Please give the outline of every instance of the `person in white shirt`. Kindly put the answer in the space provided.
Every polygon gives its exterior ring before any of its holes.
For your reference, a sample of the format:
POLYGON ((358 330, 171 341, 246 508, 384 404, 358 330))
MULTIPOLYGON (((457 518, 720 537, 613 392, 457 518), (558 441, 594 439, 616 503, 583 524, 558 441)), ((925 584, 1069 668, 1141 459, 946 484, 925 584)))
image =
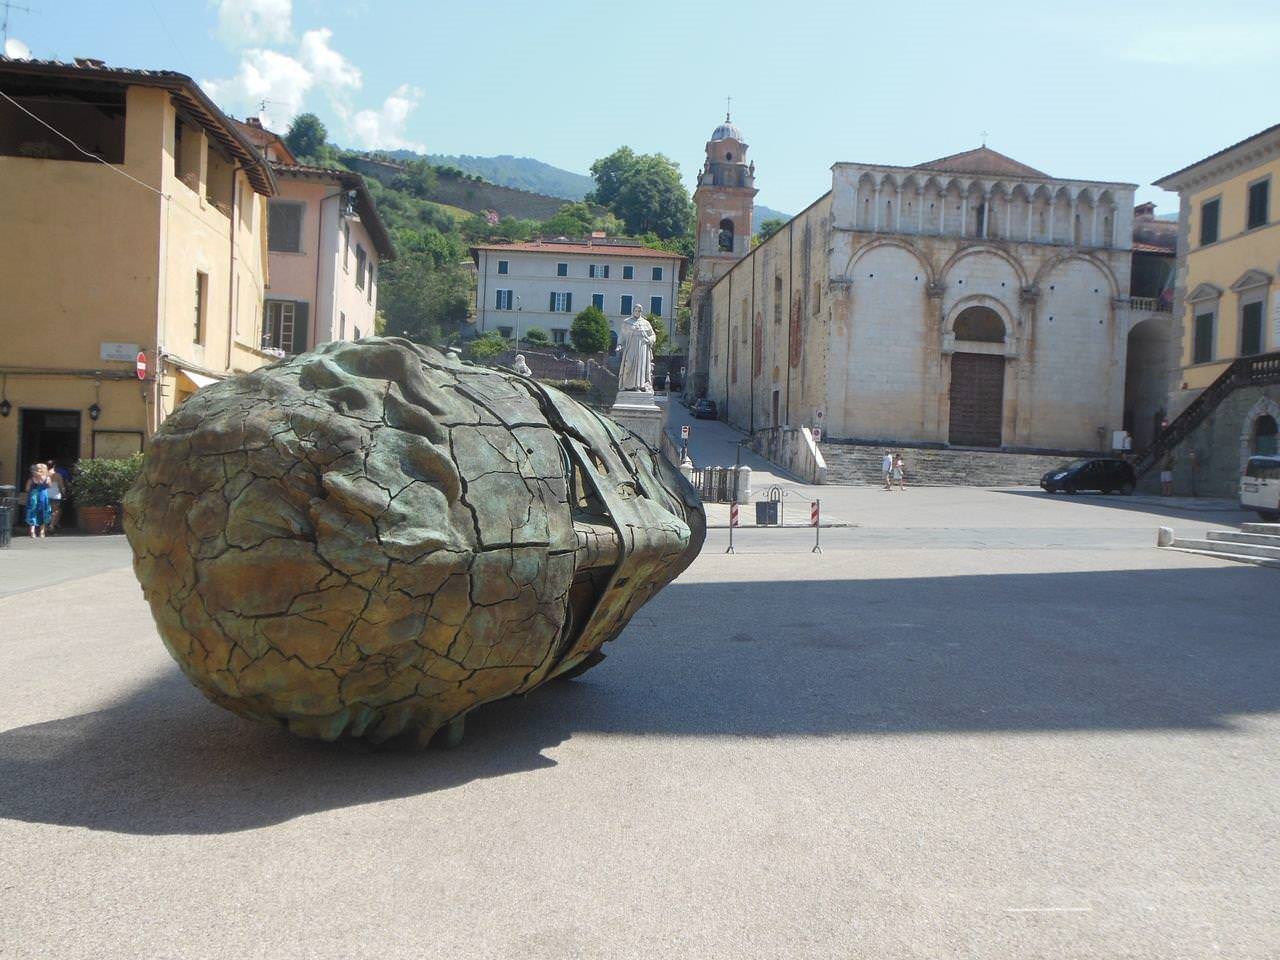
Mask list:
POLYGON ((886 453, 883 458, 882 463, 882 482, 886 490, 891 490, 891 478, 894 462, 894 458, 892 453, 886 453))

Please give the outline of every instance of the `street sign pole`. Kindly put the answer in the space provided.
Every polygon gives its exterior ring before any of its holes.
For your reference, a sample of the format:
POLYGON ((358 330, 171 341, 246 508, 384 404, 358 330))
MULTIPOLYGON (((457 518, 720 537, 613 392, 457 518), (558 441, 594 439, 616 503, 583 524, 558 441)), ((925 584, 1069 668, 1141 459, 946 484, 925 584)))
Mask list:
POLYGON ((734 550, 733 540, 734 528, 738 525, 739 511, 739 507, 736 501, 730 504, 729 544, 726 553, 733 554, 734 550))
POLYGON ((815 529, 815 545, 811 552, 821 554, 822 550, 820 546, 820 500, 814 500, 811 505, 811 522, 815 529))

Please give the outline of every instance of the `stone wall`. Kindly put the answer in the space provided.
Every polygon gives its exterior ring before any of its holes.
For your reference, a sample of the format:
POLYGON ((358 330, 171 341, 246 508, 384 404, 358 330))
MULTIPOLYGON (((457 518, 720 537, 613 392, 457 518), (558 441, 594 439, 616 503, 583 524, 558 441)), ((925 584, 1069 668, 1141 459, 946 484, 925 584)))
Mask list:
MULTIPOLYGON (((564 205, 573 201, 500 186, 490 183, 443 176, 437 176, 437 185, 430 198, 434 202, 458 207, 473 213, 495 210, 503 217, 509 216, 521 219, 545 220, 550 218, 564 205)), ((360 173, 388 183, 401 171, 397 165, 365 158, 355 158, 351 165, 360 173)))
MULTIPOLYGON (((1280 421, 1280 385, 1239 388, 1224 400, 1174 451, 1174 495, 1236 498, 1245 461, 1252 452, 1251 443, 1255 419, 1267 414, 1280 421)), ((1158 490, 1161 464, 1157 464, 1142 480, 1143 489, 1158 490)))

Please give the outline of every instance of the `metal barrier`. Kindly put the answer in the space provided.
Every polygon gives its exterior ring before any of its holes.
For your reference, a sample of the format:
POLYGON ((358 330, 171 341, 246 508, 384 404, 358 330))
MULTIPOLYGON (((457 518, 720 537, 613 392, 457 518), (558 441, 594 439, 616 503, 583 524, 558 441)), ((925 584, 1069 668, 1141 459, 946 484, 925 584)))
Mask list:
POLYGON ((691 481, 703 502, 732 503, 737 501, 740 470, 731 466, 711 466, 693 469, 691 481))

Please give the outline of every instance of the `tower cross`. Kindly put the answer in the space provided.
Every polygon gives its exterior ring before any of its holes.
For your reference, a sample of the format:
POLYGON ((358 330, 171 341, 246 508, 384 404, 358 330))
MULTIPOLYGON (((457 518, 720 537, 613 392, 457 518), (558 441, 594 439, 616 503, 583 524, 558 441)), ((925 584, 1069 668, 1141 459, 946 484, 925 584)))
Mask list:
POLYGON ((730 122, 731 106, 732 96, 726 96, 726 122, 730 122))

